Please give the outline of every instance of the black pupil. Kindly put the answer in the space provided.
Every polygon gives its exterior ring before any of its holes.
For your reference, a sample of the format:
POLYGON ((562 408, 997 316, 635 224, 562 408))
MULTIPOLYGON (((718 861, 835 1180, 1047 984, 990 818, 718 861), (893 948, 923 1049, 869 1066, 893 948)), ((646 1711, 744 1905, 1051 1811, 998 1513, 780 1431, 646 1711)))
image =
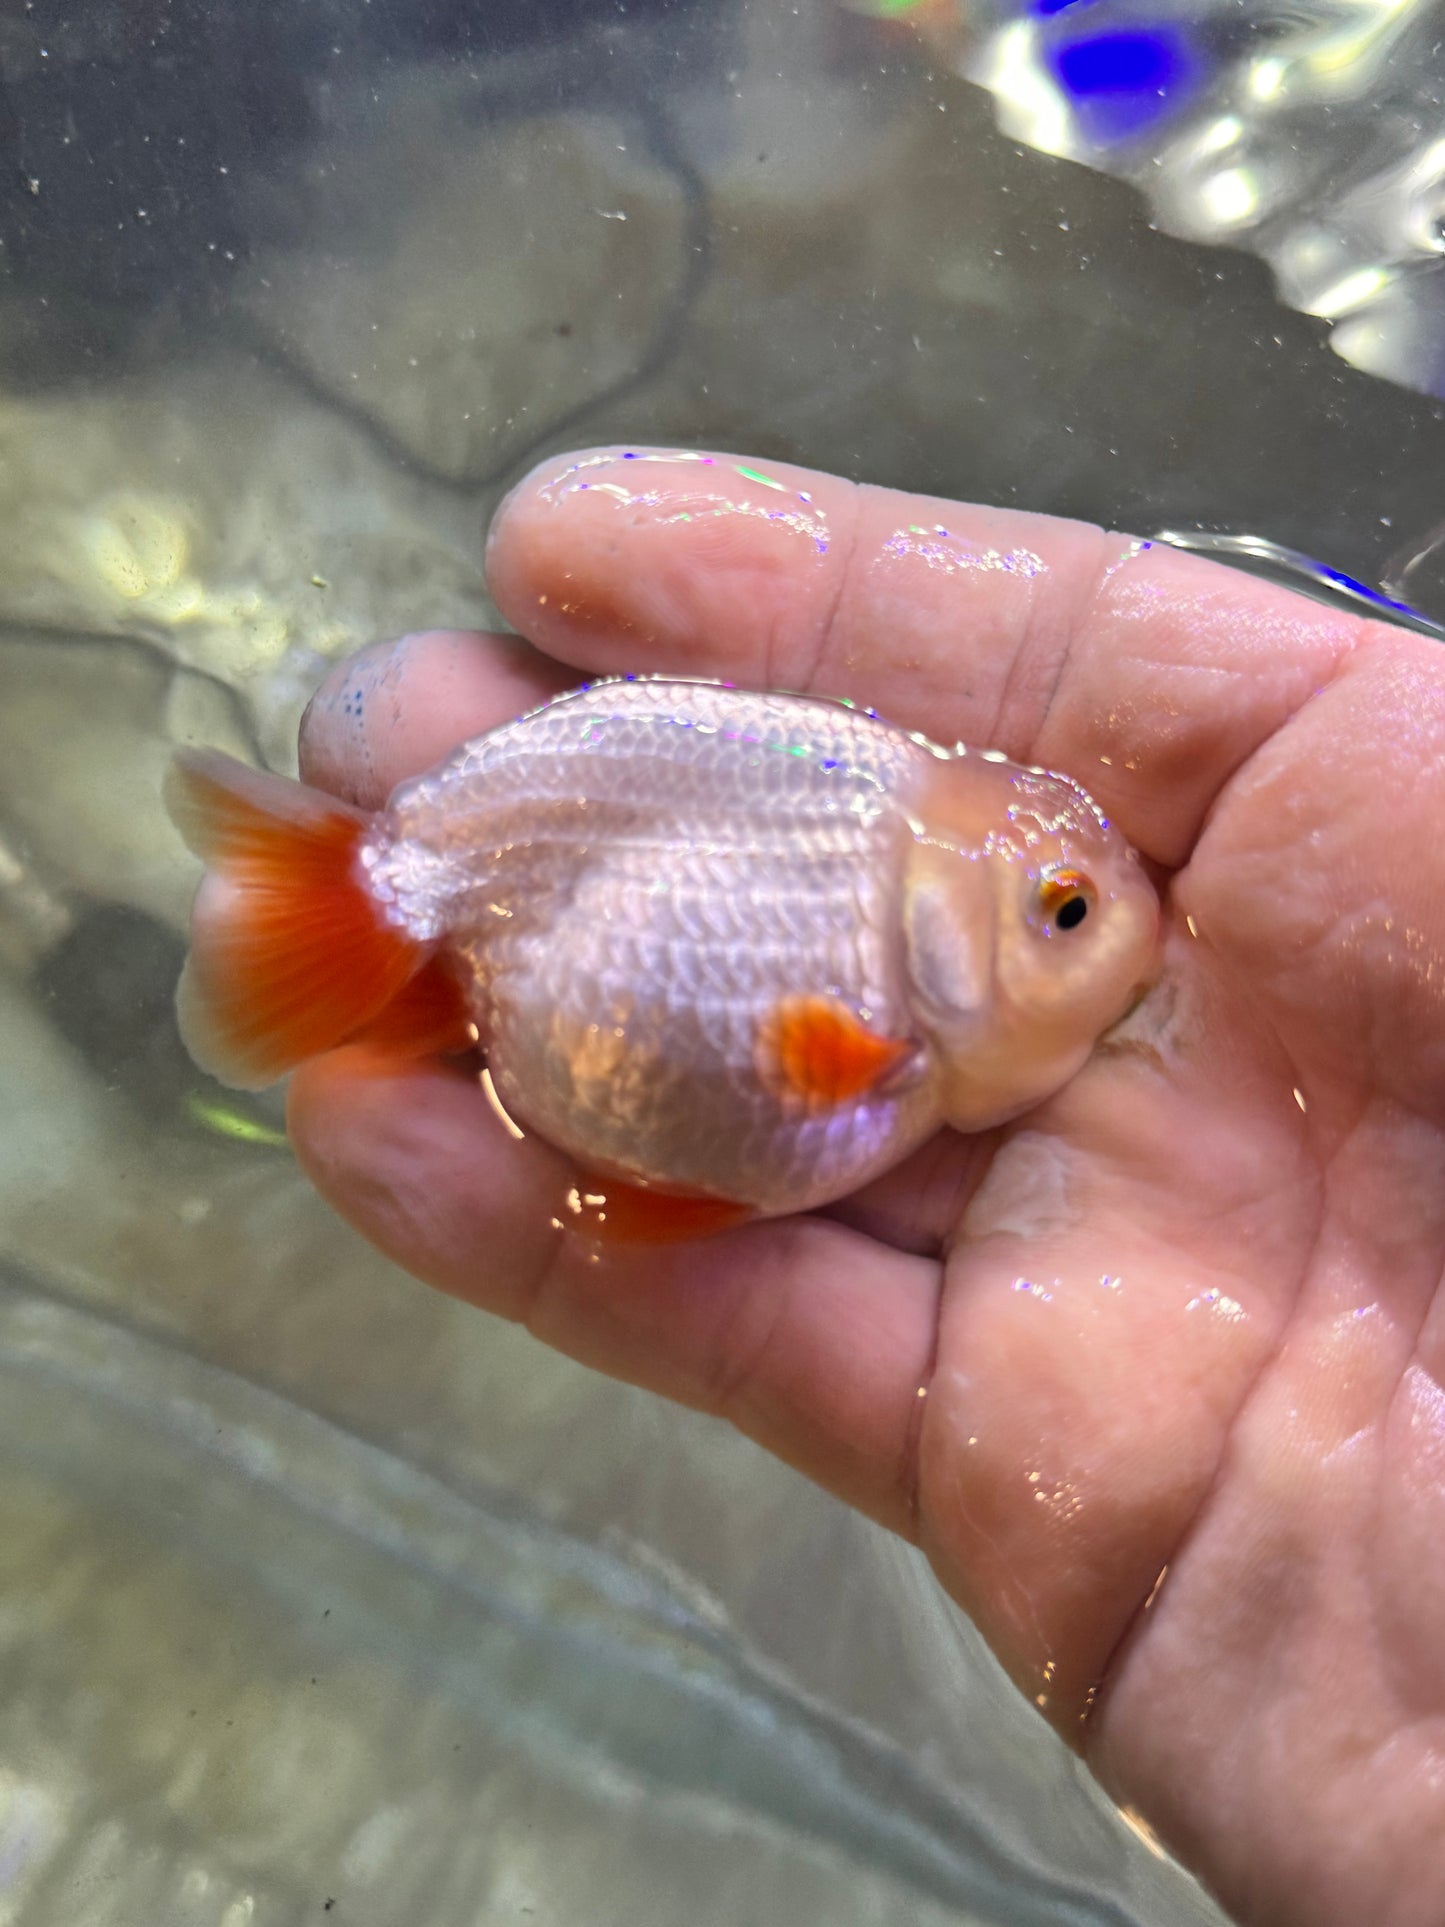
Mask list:
POLYGON ((1081 895, 1074 895, 1066 900, 1059 908, 1054 919, 1056 927, 1063 930, 1069 930, 1078 926, 1087 915, 1088 907, 1086 899, 1081 895))

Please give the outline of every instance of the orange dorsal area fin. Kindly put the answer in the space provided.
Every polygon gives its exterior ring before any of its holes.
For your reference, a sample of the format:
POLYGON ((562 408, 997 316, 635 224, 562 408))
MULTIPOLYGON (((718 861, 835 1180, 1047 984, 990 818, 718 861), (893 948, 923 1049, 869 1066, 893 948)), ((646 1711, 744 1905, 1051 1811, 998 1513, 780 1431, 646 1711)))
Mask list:
POLYGON ((821 994, 799 994, 781 1000, 759 1026, 755 1056, 758 1071, 767 1087, 786 1101, 812 1111, 829 1108, 882 1087, 915 1052, 911 1040, 881 1036, 870 1029, 841 999, 821 994))
POLYGON ((565 1222, 589 1239, 604 1245, 664 1245, 701 1239, 742 1224, 755 1215, 749 1206, 705 1194, 665 1192, 611 1178, 583 1177, 568 1198, 565 1222))
POLYGON ((210 866, 193 911, 191 952, 177 997, 182 1033, 195 1061, 228 1084, 262 1089, 305 1060, 335 1046, 375 1020, 425 963, 430 952, 389 922, 365 886, 357 855, 368 820, 360 811, 288 779, 260 772, 213 751, 179 755, 167 779, 166 804, 186 843, 210 866))
POLYGON ((375 1018, 347 1036, 345 1042, 361 1044, 401 1057, 414 1058, 436 1055, 454 1055, 475 1048, 478 1039, 460 983, 443 958, 434 955, 375 1018))

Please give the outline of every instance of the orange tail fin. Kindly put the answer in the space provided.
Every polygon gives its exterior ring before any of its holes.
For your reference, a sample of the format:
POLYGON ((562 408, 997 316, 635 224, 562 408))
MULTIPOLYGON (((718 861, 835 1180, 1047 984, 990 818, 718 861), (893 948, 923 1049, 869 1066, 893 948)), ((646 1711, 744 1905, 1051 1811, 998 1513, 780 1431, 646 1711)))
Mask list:
MULTIPOLYGON (((290 780, 257 771, 220 754, 203 750, 178 756, 167 781, 166 804, 186 843, 210 865, 193 913, 191 953, 177 998, 182 1032, 195 1061, 230 1085, 261 1089, 306 1059, 335 1046, 378 1020, 428 962, 431 951, 388 922, 365 887, 355 858, 368 819, 360 811, 290 780)), ((404 1008, 383 1029, 388 1046, 407 1048, 404 1008)), ((420 1049, 437 1049, 435 1009, 423 998, 427 1035, 420 1049)))

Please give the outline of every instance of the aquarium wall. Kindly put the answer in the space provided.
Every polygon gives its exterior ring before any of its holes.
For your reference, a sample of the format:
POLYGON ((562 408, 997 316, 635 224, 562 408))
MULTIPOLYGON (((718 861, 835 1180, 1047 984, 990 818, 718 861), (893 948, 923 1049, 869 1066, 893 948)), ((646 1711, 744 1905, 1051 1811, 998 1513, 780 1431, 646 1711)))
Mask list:
POLYGON ((721 0, 262 0, 245 10, 201 0, 0 4, 0 1319, 0 1923, 36 1927, 288 1927, 311 1919, 449 1927, 508 1923, 1089 1923, 1173 1927, 1218 1917, 1014 1695, 911 1555, 708 1418, 662 1408, 405 1279, 329 1216, 291 1164, 276 1096, 238 1097, 193 1070, 176 1037, 171 1001, 196 872, 163 815, 159 785, 173 747, 204 742, 287 771, 302 707, 331 662, 379 636, 494 621, 481 564, 486 523, 501 494, 545 453, 612 439, 723 448, 1165 536, 1428 629, 1443 620, 1438 52, 1422 9, 1178 10, 721 0))

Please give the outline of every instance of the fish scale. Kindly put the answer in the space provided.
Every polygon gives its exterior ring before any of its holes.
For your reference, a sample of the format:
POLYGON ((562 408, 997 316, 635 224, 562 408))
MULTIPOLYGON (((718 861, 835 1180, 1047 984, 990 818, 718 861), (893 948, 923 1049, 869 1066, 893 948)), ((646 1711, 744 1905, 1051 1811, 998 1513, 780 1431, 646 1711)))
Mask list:
POLYGON ((487 1049, 502 1101, 553 1141, 610 1167, 649 1171, 666 1162, 672 1182, 769 1204, 798 1189, 801 1164, 813 1164, 808 1187, 835 1186, 844 1167, 874 1165, 903 1132, 924 1133, 936 1122, 934 1105, 909 1092, 825 1131, 770 1099, 755 1063, 759 1025, 783 996, 827 989, 870 1011, 884 1028, 907 1029, 901 980, 885 962, 878 932, 898 924, 896 888, 881 877, 879 859, 904 833, 898 813, 879 807, 885 782, 930 752, 858 711, 780 696, 748 696, 714 686, 635 683, 596 686, 484 740, 393 798, 381 862, 396 879, 399 905, 422 925, 436 919, 432 869, 407 855, 407 844, 498 849, 484 876, 458 879, 468 900, 501 901, 514 915, 469 948, 485 955, 487 1049), (651 1072, 646 1137, 640 1137, 635 1103, 586 1087, 576 1070, 590 1026, 624 1002, 626 1060, 651 1072), (580 789, 587 806, 539 836, 525 834, 529 801, 575 802, 580 789), (684 1075, 665 1075, 654 1042, 663 1034, 684 1075), (426 878, 422 900, 407 906, 407 881, 426 878), (747 1110, 749 1128, 719 1127, 747 1110), (505 817, 514 827, 510 844, 497 833, 505 817))

